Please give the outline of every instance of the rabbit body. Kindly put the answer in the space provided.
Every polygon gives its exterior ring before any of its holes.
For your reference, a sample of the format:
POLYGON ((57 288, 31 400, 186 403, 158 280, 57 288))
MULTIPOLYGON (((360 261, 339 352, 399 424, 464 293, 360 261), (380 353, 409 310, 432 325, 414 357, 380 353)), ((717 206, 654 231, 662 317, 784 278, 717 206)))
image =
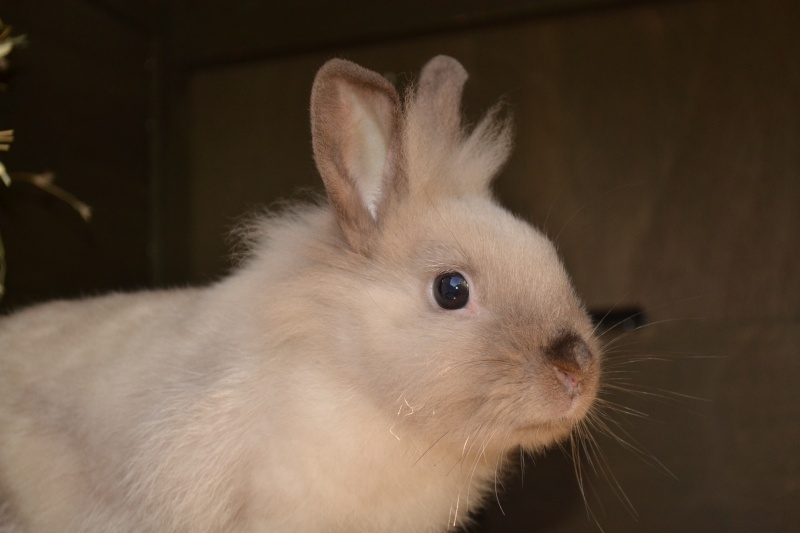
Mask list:
POLYGON ((599 387, 599 351, 588 319, 550 242, 540 233, 501 208, 492 199, 488 184, 508 154, 508 128, 491 113, 469 133, 460 125, 460 92, 467 75, 455 60, 441 56, 430 61, 404 103, 384 78, 349 62, 334 59, 322 68, 314 83, 311 108, 315 158, 327 190, 328 203, 298 206, 250 223, 246 233, 250 254, 232 275, 206 288, 110 295, 76 302, 53 302, 0 319, 0 533, 74 531, 156 532, 443 531, 466 523, 505 470, 505 457, 520 446, 535 451, 567 436, 589 409, 599 387), (437 305, 435 280, 445 272, 462 272, 470 299, 457 310, 437 305))

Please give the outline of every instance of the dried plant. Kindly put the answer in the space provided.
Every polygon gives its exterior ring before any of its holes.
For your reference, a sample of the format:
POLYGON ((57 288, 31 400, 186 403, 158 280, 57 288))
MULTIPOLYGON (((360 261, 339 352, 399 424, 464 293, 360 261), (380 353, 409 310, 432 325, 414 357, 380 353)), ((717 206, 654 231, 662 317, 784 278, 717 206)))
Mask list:
MULTIPOLYGON (((5 71, 8 67, 6 56, 10 53, 14 46, 24 42, 24 36, 14 38, 11 35, 12 27, 4 24, 0 20, 0 71, 5 71)), ((0 235, 0 299, 4 293, 4 284, 6 271, 5 254, 2 238, 0 235)), ((6 151, 10 148, 10 144, 13 139, 13 130, 4 130, 0 132, 0 151, 6 151)), ((0 179, 6 187, 11 185, 11 179, 6 170, 5 166, 0 161, 0 179)))
MULTIPOLYGON (((88 222, 91 217, 91 208, 70 193, 55 185, 53 173, 35 173, 21 172, 9 173, 4 165, 0 160, 0 181, 7 187, 11 186, 13 181, 20 181, 29 183, 65 202, 78 212, 83 219, 88 222)), ((15 48, 27 42, 26 35, 12 36, 12 27, 0 21, 0 72, 8 70, 9 65, 7 56, 15 48)), ((0 236, 0 300, 3 296, 6 271, 5 252, 1 234, 0 236)), ((14 138, 14 130, 0 130, 0 151, 8 151, 14 138)), ((0 84, 0 90, 6 90, 5 84, 0 84)))

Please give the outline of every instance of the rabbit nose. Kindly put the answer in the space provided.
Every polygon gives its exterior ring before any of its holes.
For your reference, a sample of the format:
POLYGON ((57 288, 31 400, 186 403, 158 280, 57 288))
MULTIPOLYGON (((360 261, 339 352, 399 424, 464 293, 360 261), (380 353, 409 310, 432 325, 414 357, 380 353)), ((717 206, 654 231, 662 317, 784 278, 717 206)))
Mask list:
POLYGON ((575 390, 584 379, 592 364, 593 356, 589 346, 576 333, 565 333, 558 336, 544 351, 544 355, 547 362, 552 365, 559 380, 570 390, 575 390))

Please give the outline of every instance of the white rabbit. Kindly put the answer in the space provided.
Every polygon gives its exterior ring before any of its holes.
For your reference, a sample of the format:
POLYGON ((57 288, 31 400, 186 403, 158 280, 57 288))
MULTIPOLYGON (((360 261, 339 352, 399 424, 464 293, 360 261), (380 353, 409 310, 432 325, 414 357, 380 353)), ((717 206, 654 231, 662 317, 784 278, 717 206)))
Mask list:
POLYGON ((505 468, 505 456, 521 447, 534 452, 567 436, 591 406, 599 386, 600 354, 592 327, 549 240, 495 203, 488 186, 510 151, 509 126, 492 111, 470 132, 461 126, 460 103, 466 72, 456 60, 441 55, 428 62, 404 103, 384 77, 338 58, 321 67, 310 98, 314 156, 327 191, 328 203, 299 206, 249 225, 250 254, 232 275, 207 288, 114 295, 74 302, 54 302, 25 310, 0 320, 0 528, 1 532, 434 532, 466 524, 505 468))

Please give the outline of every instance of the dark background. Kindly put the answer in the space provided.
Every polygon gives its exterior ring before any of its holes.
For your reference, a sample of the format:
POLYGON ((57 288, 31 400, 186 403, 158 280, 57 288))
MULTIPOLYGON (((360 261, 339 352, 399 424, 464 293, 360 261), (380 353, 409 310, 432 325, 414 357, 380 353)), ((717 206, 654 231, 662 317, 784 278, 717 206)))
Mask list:
POLYGON ((311 159, 307 105, 313 74, 330 56, 346 57, 404 83, 432 56, 443 52, 459 59, 471 74, 465 95, 467 115, 474 118, 499 98, 507 102, 517 125, 517 148, 496 186, 501 201, 554 237, 578 289, 593 310, 637 304, 647 310, 648 326, 630 335, 609 336, 609 377, 628 390, 608 397, 619 406, 608 425, 627 445, 595 432, 606 459, 581 460, 590 512, 586 510, 568 455, 557 449, 526 462, 525 475, 508 481, 480 519, 479 531, 596 531, 595 518, 605 531, 723 532, 790 531, 800 522, 800 81, 800 1, 782 0, 615 1, 611 0, 338 2, 227 0, 1 0, 0 18, 29 37, 30 45, 11 54, 6 93, 0 93, 0 128, 17 131, 11 152, 0 156, 9 171, 55 171, 57 183, 93 207, 94 219, 87 225, 62 203, 21 182, 0 190, 0 225, 8 260, 7 295, 0 305, 2 313, 44 299, 150 287, 203 283, 222 275, 229 266, 225 236, 242 213, 319 183, 311 159))

